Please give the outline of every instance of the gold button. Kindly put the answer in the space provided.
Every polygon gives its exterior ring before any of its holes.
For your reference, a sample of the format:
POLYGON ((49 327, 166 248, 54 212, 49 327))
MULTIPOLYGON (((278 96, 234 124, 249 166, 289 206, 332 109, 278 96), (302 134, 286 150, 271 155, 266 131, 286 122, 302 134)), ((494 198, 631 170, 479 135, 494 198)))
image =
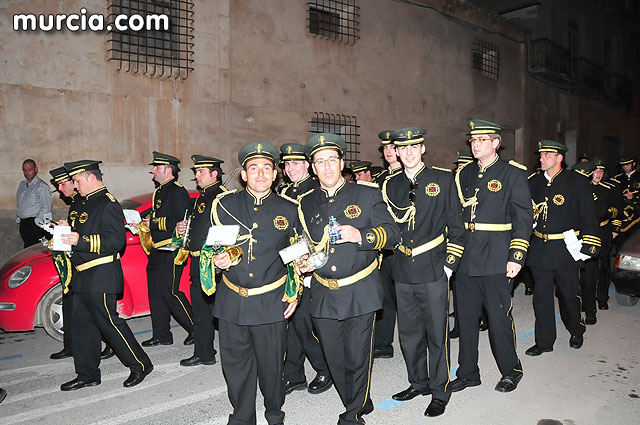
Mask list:
POLYGON ((254 277, 254 273, 250 272, 249 275, 250 278, 253 278, 254 277))
POLYGON ((254 207, 254 211, 258 211, 258 207, 254 207))
POLYGON ((253 227, 256 228, 258 228, 258 224, 257 223, 253 223, 253 227))
POLYGON ((412 262, 415 262, 415 259, 412 258, 412 262))
POLYGON ((332 247, 331 249, 330 247, 330 253, 334 253, 335 251, 336 250, 332 247))
POLYGON ((334 264, 331 268, 331 270, 335 272, 337 269, 337 268, 334 264))
POLYGON ((413 243, 415 241, 411 239, 410 242, 413 243))
POLYGON ((334 199, 330 199, 329 202, 332 203, 334 202, 334 199))

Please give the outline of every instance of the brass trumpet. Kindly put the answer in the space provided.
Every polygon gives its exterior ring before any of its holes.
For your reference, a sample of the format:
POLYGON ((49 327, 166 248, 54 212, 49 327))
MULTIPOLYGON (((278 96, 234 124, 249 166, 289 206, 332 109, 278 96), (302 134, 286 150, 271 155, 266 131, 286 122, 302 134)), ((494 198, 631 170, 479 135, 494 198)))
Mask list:
POLYGON ((229 254, 231 262, 231 266, 235 266, 239 264, 242 260, 244 252, 243 252, 242 248, 236 245, 228 246, 223 247, 216 252, 216 254, 227 253, 229 254))

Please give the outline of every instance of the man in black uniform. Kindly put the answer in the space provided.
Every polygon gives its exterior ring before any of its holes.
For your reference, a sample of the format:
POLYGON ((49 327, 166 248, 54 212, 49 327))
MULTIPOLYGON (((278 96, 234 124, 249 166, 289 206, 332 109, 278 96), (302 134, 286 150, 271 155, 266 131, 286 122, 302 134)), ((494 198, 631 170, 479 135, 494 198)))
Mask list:
POLYGON ((501 142, 501 127, 491 122, 480 120, 471 120, 469 133, 472 153, 478 162, 468 163, 455 177, 459 197, 463 207, 463 217, 468 230, 464 253, 456 275, 456 307, 458 314, 460 332, 459 366, 456 379, 450 384, 453 392, 481 384, 478 363, 478 325, 483 304, 487 312, 490 342, 495 360, 502 375, 494 390, 501 392, 509 392, 515 390, 523 374, 522 367, 516 351, 515 325, 513 321, 511 296, 512 280, 519 272, 526 256, 533 220, 531 202, 524 167, 514 161, 505 162, 496 154, 501 142))
POLYGON ((398 306, 399 335, 410 384, 409 388, 394 395, 395 400, 403 401, 410 400, 419 395, 432 394, 432 400, 424 414, 428 416, 438 416, 443 413, 451 395, 449 384, 449 359, 448 320, 449 289, 448 278, 457 267, 464 251, 465 232, 454 180, 449 169, 427 168, 421 159, 426 151, 424 143, 426 130, 421 128, 406 128, 395 132, 393 138, 405 171, 388 178, 383 184, 382 191, 383 198, 401 232, 402 240, 394 256, 393 272, 398 306))
MULTIPOLYGON (((394 354, 393 342, 396 319, 396 309, 395 288, 392 275, 393 255, 395 254, 390 250, 382 250, 382 262, 380 267, 383 290, 383 308, 376 313, 376 317, 374 343, 374 358, 392 358, 394 354)), ((386 178, 399 172, 402 170, 402 165, 398 159, 392 137, 393 130, 384 130, 379 133, 378 137, 381 141, 381 148, 385 161, 389 166, 374 180, 381 187, 386 178)))
POLYGON ((207 293, 206 288, 202 286, 200 276, 200 251, 206 240, 210 226, 210 215, 212 202, 216 196, 226 190, 221 184, 221 165, 224 161, 212 157, 201 155, 192 155, 192 160, 194 164, 192 168, 197 184, 201 191, 200 196, 196 199, 191 216, 190 228, 187 228, 187 221, 179 221, 176 227, 177 233, 180 237, 180 242, 184 243, 183 238, 188 229, 187 240, 177 262, 186 261, 187 255, 191 257, 190 268, 191 285, 190 289, 193 323, 194 355, 179 362, 181 366, 211 365, 216 363, 216 351, 213 346, 215 335, 214 319, 212 315, 213 310, 214 296, 207 293))
POLYGON ((295 236, 294 228, 300 228, 295 203, 271 192, 271 186, 277 175, 275 168, 279 154, 278 149, 268 142, 253 142, 242 148, 237 157, 242 167, 241 176, 247 184, 246 190, 238 193, 231 191, 219 195, 214 201, 211 214, 215 225, 239 225, 241 230, 236 243, 245 251, 240 262, 233 266, 229 253, 224 252, 212 257, 217 271, 222 270, 222 282, 217 289, 214 316, 218 318, 222 367, 227 385, 229 398, 234 410, 229 417, 228 425, 256 425, 255 401, 257 379, 264 397, 265 415, 268 424, 282 424, 285 416, 281 409, 284 402, 283 368, 287 342, 287 320, 297 307, 297 289, 295 283, 289 285, 287 268, 279 257, 278 251, 290 245, 290 238, 295 236))
MULTIPOLYGON (((318 177, 321 187, 299 197, 299 212, 304 230, 314 245, 316 251, 325 253, 327 262, 313 273, 311 288, 311 314, 336 388, 346 411, 339 416, 338 424, 364 424, 363 415, 373 411, 373 403, 369 397, 375 312, 382 307, 382 288, 378 266, 378 249, 392 249, 400 240, 399 232, 388 212, 377 185, 369 183, 348 184, 342 176, 346 144, 340 136, 329 133, 320 133, 310 137, 305 146, 305 152, 312 161, 313 170, 318 177)), ((311 267, 300 271, 311 271, 311 267)))
MULTIPOLYGON (((312 394, 318 394, 330 389, 332 381, 326 361, 320 345, 314 334, 310 311, 310 290, 304 290, 300 297, 296 312, 289 320, 287 344, 287 354, 284 368, 285 378, 285 393, 288 394, 295 390, 307 388, 304 366, 305 353, 316 373, 316 377, 308 384, 308 391, 312 394)), ((304 151, 304 145, 293 143, 288 143, 280 146, 280 159, 284 166, 284 172, 291 182, 282 187, 280 194, 287 197, 294 199, 308 191, 319 187, 318 181, 309 174, 309 163, 304 151)), ((309 288, 311 277, 307 275, 304 279, 304 285, 309 288)))
POLYGON ((191 307, 185 295, 178 288, 183 266, 174 266, 173 256, 172 252, 160 249, 171 243, 173 231, 177 223, 185 218, 185 211, 190 210, 191 202, 187 191, 177 180, 179 160, 173 156, 153 151, 152 172, 154 181, 159 185, 154 191, 151 217, 144 218, 143 223, 151 232, 141 232, 141 243, 148 255, 147 275, 149 303, 152 325, 152 338, 142 342, 143 346, 148 347, 173 344, 173 338, 170 328, 171 314, 188 334, 183 344, 188 345, 193 343, 192 331, 193 325, 191 307), (151 235, 149 241, 145 235, 151 235))
POLYGON ((563 143, 550 140, 543 140, 538 143, 542 174, 532 176, 529 180, 529 184, 536 217, 536 224, 527 261, 531 269, 535 284, 533 303, 535 315, 535 344, 526 351, 527 355, 535 356, 552 351, 556 336, 556 326, 554 306, 554 291, 557 291, 561 316, 565 326, 571 335, 568 345, 578 350, 582 345, 586 325, 582 322, 579 276, 579 269, 585 265, 575 257, 579 257, 577 250, 572 256, 564 239, 572 231, 583 240, 580 252, 588 257, 597 257, 601 246, 593 196, 588 180, 576 172, 565 171, 562 165, 567 148, 563 143))
POLYGON ((82 160, 63 164, 83 199, 77 208, 77 217, 72 224, 72 233, 62 236, 62 242, 72 245, 71 259, 74 269, 72 288, 74 300, 72 323, 74 361, 77 378, 62 384, 61 391, 69 391, 100 384, 100 338, 102 334, 119 358, 131 371, 130 376, 124 381, 123 386, 130 387, 137 385, 154 369, 152 363, 138 343, 126 322, 117 314, 116 299, 124 290, 124 280, 119 257, 126 243, 124 214, 120 205, 103 184, 99 165, 101 161, 82 160))
POLYGON ((356 181, 374 182, 372 175, 371 170, 372 163, 369 161, 355 161, 350 164, 353 173, 356 181))
POLYGON ((616 239, 615 244, 617 248, 621 247, 624 242, 640 222, 640 174, 636 169, 636 162, 634 158, 629 156, 623 156, 619 163, 623 172, 615 176, 612 180, 617 183, 623 197, 623 210, 620 219, 621 219, 620 234, 616 239))

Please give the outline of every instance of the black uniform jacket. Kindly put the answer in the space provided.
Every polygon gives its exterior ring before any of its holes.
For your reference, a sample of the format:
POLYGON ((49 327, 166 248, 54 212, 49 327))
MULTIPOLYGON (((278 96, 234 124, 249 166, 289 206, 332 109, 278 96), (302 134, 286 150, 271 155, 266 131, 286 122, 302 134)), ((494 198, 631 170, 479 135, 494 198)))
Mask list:
POLYGON ((591 184, 595 206, 596 217, 599 224, 599 230, 598 235, 601 239, 603 246, 611 240, 613 231, 617 231, 621 222, 619 216, 622 212, 622 198, 618 196, 619 193, 617 189, 609 184, 601 182, 597 184, 591 184))
MULTIPOLYGON (((362 241, 361 246, 355 243, 346 243, 330 245, 327 264, 314 272, 326 279, 340 279, 349 277, 365 269, 377 260, 378 250, 385 248, 392 249, 400 240, 400 234, 384 203, 379 189, 359 184, 348 183, 344 179, 341 185, 331 198, 323 188, 315 189, 299 197, 300 210, 310 237, 316 244, 322 239, 324 227, 328 224, 330 216, 334 216, 340 225, 350 225, 360 230, 362 241)), ((383 295, 379 269, 377 267, 370 274, 354 283, 337 289, 330 289, 319 283, 314 274, 311 287, 312 300, 311 313, 313 317, 336 319, 340 320, 369 313, 382 308, 383 295)))
POLYGON ((303 179, 296 183, 288 183, 284 185, 280 188, 279 193, 287 196, 293 199, 295 199, 300 195, 312 189, 320 187, 318 180, 308 175, 303 179))
POLYGON ((186 210, 190 209, 191 205, 191 201, 187 191, 179 182, 172 178, 172 179, 158 186, 154 192, 153 196, 152 213, 149 227, 154 244, 157 247, 169 244, 171 240, 176 224, 184 219, 186 210))
POLYGON ((455 271, 464 250, 465 233, 461 207, 459 202, 453 177, 450 172, 427 168, 423 166, 413 179, 418 185, 412 183, 404 172, 393 174, 383 185, 383 197, 396 218, 401 218, 406 210, 401 209, 411 207, 410 190, 415 192, 415 223, 397 223, 401 233, 403 246, 413 249, 444 235, 446 240, 427 252, 411 257, 399 250, 395 251, 392 273, 394 281, 406 283, 418 283, 433 282, 440 278, 444 272, 444 265, 455 271))
POLYGON ((71 262, 76 267, 84 268, 90 265, 92 261, 100 262, 105 260, 105 264, 99 264, 81 271, 73 270, 72 292, 77 293, 104 293, 117 294, 122 293, 124 286, 123 276, 120 261, 116 256, 125 246, 126 240, 123 211, 116 199, 107 190, 105 186, 83 197, 77 206, 77 217, 73 220, 72 231, 79 233, 79 239, 77 245, 72 248, 71 262))
POLYGON ((471 198, 476 194, 475 218, 471 221, 472 205, 465 206, 462 219, 467 223, 498 224, 511 224, 511 230, 497 231, 471 230, 472 225, 468 224, 467 239, 465 245, 465 252, 458 270, 470 276, 485 276, 505 273, 507 261, 524 264, 531 234, 533 219, 533 210, 525 171, 519 166, 508 163, 498 158, 483 170, 478 162, 470 162, 459 171, 459 188, 464 198, 471 198))
MULTIPOLYGON (((567 170, 562 170, 549 182, 543 173, 532 176, 529 181, 533 203, 541 204, 546 202, 547 207, 546 216, 543 211, 538 215, 537 224, 534 230, 542 234, 559 234, 571 229, 580 232, 578 238, 583 240, 582 253, 593 256, 599 252, 601 244, 598 234, 599 223, 596 216, 594 198, 588 179, 579 173, 567 170)), ((564 267, 575 266, 575 261, 567 249, 564 239, 549 240, 545 242, 543 238, 534 235, 531 239, 531 247, 527 261, 527 265, 547 270, 556 270, 564 267)))
POLYGON ((384 182, 387 178, 400 172, 404 169, 400 166, 395 169, 390 171, 388 167, 375 179, 375 182, 381 187, 384 182))
POLYGON ((289 303, 281 302, 286 289, 284 285, 267 293, 243 297, 229 288, 224 282, 224 277, 233 284, 246 288, 257 288, 274 282, 287 274, 287 269, 279 255, 280 250, 290 245, 290 237, 295 236, 294 229, 302 231, 297 216, 296 204, 272 192, 260 200, 246 190, 236 193, 226 192, 218 196, 218 202, 212 215, 217 214, 218 221, 213 220, 215 225, 240 225, 239 244, 244 253, 240 264, 230 267, 228 271, 223 270, 223 279, 217 286, 214 316, 237 325, 255 325, 273 323, 285 320, 284 312, 289 303), (251 248, 248 237, 249 229, 253 229, 251 248))
MULTIPOLYGON (((203 188, 199 197, 195 201, 192 213, 192 217, 187 244, 187 249, 194 252, 198 252, 205 243, 211 223, 210 220, 210 215, 212 203, 216 196, 225 190, 219 181, 203 188)), ((198 257, 191 257, 190 275, 199 277, 199 264, 198 257)))

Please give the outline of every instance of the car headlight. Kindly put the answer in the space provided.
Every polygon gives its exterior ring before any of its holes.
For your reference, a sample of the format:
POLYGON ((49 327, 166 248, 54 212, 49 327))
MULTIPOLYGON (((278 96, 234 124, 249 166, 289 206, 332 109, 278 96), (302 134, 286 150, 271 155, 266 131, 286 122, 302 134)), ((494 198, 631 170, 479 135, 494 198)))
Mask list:
POLYGON ((12 274, 8 280, 8 288, 12 289, 16 288, 23 284, 30 277, 32 270, 32 266, 23 266, 17 270, 12 274))
POLYGON ((640 258, 628 255, 622 255, 620 259, 619 268, 626 270, 636 271, 640 272, 640 258))

